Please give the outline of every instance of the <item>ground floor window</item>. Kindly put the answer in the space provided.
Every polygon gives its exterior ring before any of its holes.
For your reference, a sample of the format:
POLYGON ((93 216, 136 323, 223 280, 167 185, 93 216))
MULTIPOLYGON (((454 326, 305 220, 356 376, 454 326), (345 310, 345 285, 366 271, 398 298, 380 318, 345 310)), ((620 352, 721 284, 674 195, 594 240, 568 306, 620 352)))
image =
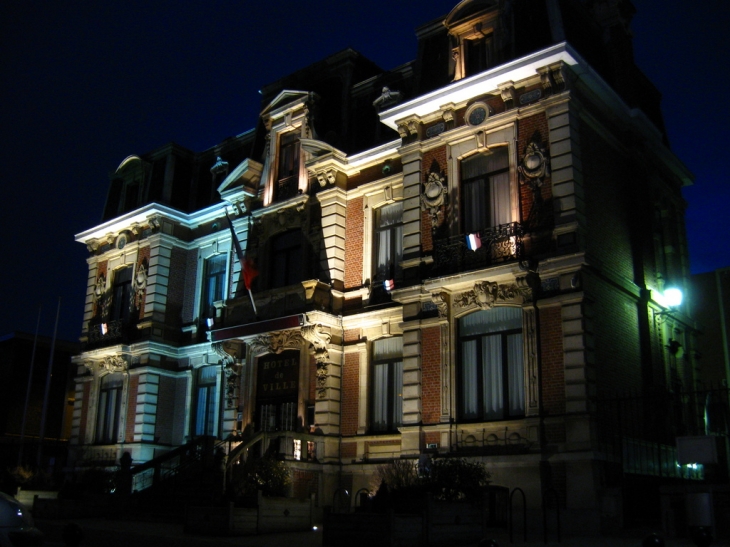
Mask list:
POLYGON ((112 444, 117 442, 122 394, 123 378, 123 374, 108 374, 101 379, 100 386, 96 428, 96 442, 104 444, 112 444))
POLYGON ((392 431, 402 424, 403 408, 402 400, 403 380, 402 337, 393 337, 376 340, 373 344, 373 370, 372 393, 372 431, 392 431))
POLYGON ((525 410, 523 347, 522 326, 522 312, 521 308, 498 307, 468 315, 459 320, 460 361, 459 375, 460 417, 467 420, 498 420, 524 416, 525 410))
POLYGON ((198 369, 196 393, 196 402, 195 426, 194 435, 199 436, 206 435, 211 436, 215 436, 216 412, 218 407, 216 394, 217 366, 206 366, 198 369))

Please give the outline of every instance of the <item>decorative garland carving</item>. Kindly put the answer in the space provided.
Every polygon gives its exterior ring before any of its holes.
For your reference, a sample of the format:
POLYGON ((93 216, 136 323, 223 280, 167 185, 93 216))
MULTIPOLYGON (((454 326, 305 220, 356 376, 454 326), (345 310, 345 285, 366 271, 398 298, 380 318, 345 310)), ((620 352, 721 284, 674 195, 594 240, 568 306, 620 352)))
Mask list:
POLYGON ((142 308, 144 304, 144 298, 148 279, 147 268, 148 263, 145 257, 139 265, 133 283, 135 294, 136 307, 142 308))
POLYGON ((122 356, 116 355, 103 357, 101 360, 91 360, 83 362, 84 367, 93 374, 97 374, 106 371, 110 373, 122 372, 128 370, 128 363, 122 356))
POLYGON ((249 343, 253 354, 272 353, 278 354, 287 349, 300 349, 303 339, 299 331, 293 330, 289 330, 260 335, 252 339, 249 343))
POLYGON ((538 188, 542 185, 544 177, 550 174, 550 163, 545 150, 535 139, 528 144, 518 167, 518 171, 525 180, 520 181, 529 184, 535 189, 535 184, 538 188))
POLYGON ((442 206, 446 203, 448 196, 448 191, 445 184, 445 178, 439 173, 434 171, 429 174, 427 180, 423 186, 423 192, 421 195, 422 206, 427 210, 431 217, 432 226, 432 230, 436 230, 444 221, 444 214, 439 214, 442 206))
POLYGON ((454 298, 453 305, 456 308, 466 308, 474 306, 484 310, 493 308, 495 305, 506 304, 523 304, 531 301, 532 293, 528 286, 522 283, 517 283, 509 285, 500 285, 495 282, 484 281, 475 283, 473 289, 462 293, 454 298))

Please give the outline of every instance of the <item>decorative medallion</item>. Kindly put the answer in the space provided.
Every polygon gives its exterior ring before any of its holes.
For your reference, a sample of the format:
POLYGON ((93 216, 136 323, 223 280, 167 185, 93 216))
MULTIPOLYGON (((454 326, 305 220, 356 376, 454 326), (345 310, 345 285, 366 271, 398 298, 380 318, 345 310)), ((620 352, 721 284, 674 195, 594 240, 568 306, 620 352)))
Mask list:
POLYGON ((465 114, 465 119, 468 125, 472 126, 476 126, 480 125, 486 121, 490 113, 489 107, 486 103, 480 102, 476 102, 468 108, 465 114))
POLYGON ((118 236, 116 243, 116 247, 120 250, 124 248, 126 246, 127 242, 127 236, 124 234, 122 234, 118 236))
POLYGON ((542 178, 550 174, 549 164, 549 160, 544 149, 534 140, 528 144, 518 169, 519 173, 530 182, 535 181, 538 185, 542 184, 542 178))
POLYGON ((443 223, 443 214, 439 215, 440 209, 446 202, 448 195, 444 177, 439 173, 434 171, 429 174, 421 195, 421 199, 424 209, 428 211, 431 217, 433 231, 443 223))

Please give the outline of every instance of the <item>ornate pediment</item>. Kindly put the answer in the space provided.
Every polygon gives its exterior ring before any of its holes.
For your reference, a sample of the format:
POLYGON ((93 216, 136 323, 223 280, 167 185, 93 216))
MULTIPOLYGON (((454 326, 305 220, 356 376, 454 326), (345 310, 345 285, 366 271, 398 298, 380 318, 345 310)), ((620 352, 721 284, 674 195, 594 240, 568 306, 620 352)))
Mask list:
POLYGON ((453 300, 453 307, 465 309, 472 307, 483 309, 490 309, 495 306, 504 305, 522 305, 532 301, 532 292, 524 278, 518 278, 514 284, 499 284, 495 282, 481 281, 474 284, 474 288, 456 295, 453 300))

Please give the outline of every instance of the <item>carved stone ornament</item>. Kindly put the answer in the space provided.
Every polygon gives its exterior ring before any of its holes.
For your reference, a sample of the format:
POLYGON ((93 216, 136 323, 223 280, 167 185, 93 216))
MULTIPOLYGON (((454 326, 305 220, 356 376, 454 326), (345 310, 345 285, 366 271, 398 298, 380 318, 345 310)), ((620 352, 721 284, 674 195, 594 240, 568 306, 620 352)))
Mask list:
POLYGON ((252 339, 249 344, 254 355, 265 353, 274 353, 278 354, 288 349, 300 349, 303 339, 300 332, 295 330, 287 330, 260 335, 252 339))
POLYGON ((448 294, 444 291, 439 292, 435 292, 431 294, 432 302, 436 305, 438 312, 440 318, 447 318, 448 312, 448 294))
POLYGON ((528 145, 518 168, 518 172, 526 179, 528 183, 533 184, 542 185, 542 179, 546 176, 550 174, 550 163, 545 151, 536 141, 532 141, 528 145))
POLYGON ((386 86, 382 88, 381 95, 373 101, 373 106, 378 109, 394 104, 401 100, 402 96, 402 93, 396 90, 392 90, 386 86))
POLYGON ((212 345, 213 350, 220 358, 219 363, 227 366, 231 365, 235 363, 235 359, 226 349, 223 342, 217 342, 212 345))
POLYGON ((229 166, 228 162, 222 160, 221 156, 217 156, 215 164, 210 168, 210 172, 215 175, 221 174, 226 175, 228 174, 229 166))
POLYGON ((311 344, 310 350, 314 356, 317 363, 325 363, 329 362, 328 346, 331 340, 331 334, 325 331, 323 326, 320 324, 312 324, 310 325, 305 325, 301 327, 301 334, 303 338, 311 344))
POLYGON ((439 215, 439 210, 446 202, 448 196, 448 192, 445 183, 445 179, 439 172, 431 172, 423 188, 423 192, 421 195, 422 206, 427 210, 431 217, 432 229, 435 229, 441 225, 443 221, 443 215, 439 215))
POLYGON ((531 301, 532 297, 532 292, 525 283, 517 283, 509 285, 500 285, 495 282, 484 281, 475 283, 474 288, 457 295, 453 300, 453 304, 454 308, 468 308, 474 306, 483 310, 490 309, 497 305, 512 304, 523 304, 531 301))
POLYGON ((145 292, 147 284, 147 261, 145 258, 139 265, 137 272, 134 278, 133 283, 134 288, 139 305, 143 304, 143 302, 139 303, 139 300, 143 299, 145 292))
POLYGON ((100 360, 96 360, 84 361, 83 364, 91 373, 99 373, 106 371, 111 373, 122 372, 128 369, 128 365, 125 359, 118 355, 104 357, 100 360))

